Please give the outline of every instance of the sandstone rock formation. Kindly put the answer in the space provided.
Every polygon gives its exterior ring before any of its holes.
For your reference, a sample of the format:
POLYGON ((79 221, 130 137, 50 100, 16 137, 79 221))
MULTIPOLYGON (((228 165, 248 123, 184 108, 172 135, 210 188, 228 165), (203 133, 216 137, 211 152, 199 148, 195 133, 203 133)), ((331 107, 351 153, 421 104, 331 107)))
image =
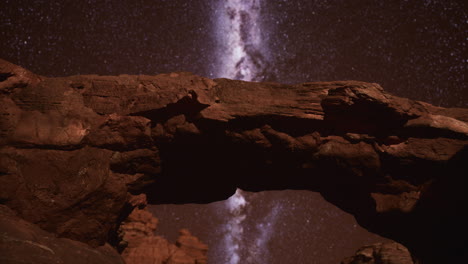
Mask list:
POLYGON ((358 250, 354 256, 348 258, 341 263, 343 264, 407 264, 414 264, 413 260, 410 253, 407 248, 400 244, 393 242, 388 243, 380 243, 362 247, 358 250))
POLYGON ((207 264, 207 259, 206 254, 208 249, 207 245, 204 244, 195 237, 191 235, 189 231, 184 229, 180 231, 180 236, 177 241, 176 245, 172 244, 162 237, 153 235, 156 229, 158 221, 150 212, 144 209, 135 208, 125 221, 122 224, 119 229, 121 245, 123 248, 122 256, 127 264, 207 264))
POLYGON ((95 246, 110 242, 115 245, 118 226, 132 210, 132 195, 147 193, 150 202, 207 202, 228 198, 238 186, 245 190, 256 190, 294 188, 320 191, 326 199, 354 215, 362 226, 404 244, 418 258, 427 263, 438 263, 442 260, 464 258, 467 217, 464 211, 467 203, 468 109, 446 109, 388 94, 377 84, 352 81, 323 82, 286 85, 271 83, 252 83, 222 79, 213 80, 186 73, 175 73, 152 76, 103 76, 89 75, 52 78, 38 76, 8 62, 0 61, 0 201, 26 220, 49 232, 95 246))
POLYGON ((125 264, 120 255, 108 244, 95 248, 93 248, 84 243, 65 238, 59 238, 54 234, 46 232, 35 225, 25 221, 20 218, 10 209, 4 205, 0 205, 0 263, 29 263, 42 264, 59 263, 76 264, 80 263, 101 264, 125 264))

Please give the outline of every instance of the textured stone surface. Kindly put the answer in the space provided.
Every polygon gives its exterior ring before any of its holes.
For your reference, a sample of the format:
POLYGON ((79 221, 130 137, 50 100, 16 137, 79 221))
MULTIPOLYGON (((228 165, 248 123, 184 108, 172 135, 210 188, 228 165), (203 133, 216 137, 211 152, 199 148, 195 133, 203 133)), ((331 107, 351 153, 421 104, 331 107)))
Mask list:
POLYGON ((48 231, 97 246, 105 243, 132 207, 129 194, 147 193, 150 202, 207 202, 228 198, 237 187, 248 190, 283 189, 308 189, 318 191, 329 201, 355 215, 360 224, 372 231, 403 243, 417 256, 428 262, 436 262, 448 255, 458 257, 459 248, 449 246, 443 242, 449 239, 456 245, 463 245, 466 217, 462 208, 466 207, 466 183, 468 152, 467 109, 446 109, 388 94, 377 84, 352 81, 323 82, 286 85, 271 83, 252 83, 222 79, 212 80, 187 73, 175 73, 152 76, 99 76, 93 75, 50 78, 38 76, 8 62, 0 61, 0 74, 5 77, 0 84, 0 200, 22 217, 48 231))
POLYGON ((414 264, 413 260, 410 253, 407 248, 402 245, 398 243, 392 242, 387 243, 380 243, 362 247, 357 251, 355 255, 346 259, 342 261, 342 264, 414 264))
POLYGON ((120 255, 108 244, 95 248, 83 243, 65 238, 57 238, 56 235, 45 231, 35 225, 25 221, 20 218, 10 209, 4 205, 0 205, 0 262, 5 264, 12 263, 31 263, 40 264, 61 263, 80 264, 78 263, 97 264, 125 264, 120 255))
POLYGON ((176 242, 176 246, 180 248, 180 250, 184 252, 186 256, 195 260, 194 263, 197 264, 207 264, 207 259, 206 254, 208 249, 207 245, 201 242, 198 238, 193 236, 187 229, 182 229, 179 233, 179 237, 176 242))
POLYGON ((206 254, 208 247, 196 238, 192 236, 188 230, 181 230, 180 235, 175 245, 170 243, 162 237, 153 235, 156 229, 158 221, 150 212, 145 209, 141 209, 135 208, 133 211, 120 227, 119 232, 121 239, 120 245, 123 249, 122 256, 127 264, 206 264, 207 260, 206 254))

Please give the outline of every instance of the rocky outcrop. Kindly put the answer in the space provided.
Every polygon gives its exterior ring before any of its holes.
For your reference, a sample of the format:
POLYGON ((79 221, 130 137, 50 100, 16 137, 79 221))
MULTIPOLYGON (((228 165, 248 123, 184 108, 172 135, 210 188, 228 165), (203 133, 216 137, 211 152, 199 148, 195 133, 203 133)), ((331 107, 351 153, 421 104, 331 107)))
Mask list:
POLYGON ((96 246, 112 241, 119 224, 131 210, 130 200, 133 194, 146 193, 150 202, 206 202, 228 198, 239 187, 245 190, 254 190, 294 188, 320 191, 327 200, 355 215, 360 224, 372 231, 396 240, 408 247, 410 251, 427 263, 445 261, 445 256, 458 256, 459 247, 448 246, 444 241, 451 240, 453 245, 463 245, 465 234, 466 183, 468 152, 468 109, 446 109, 388 94, 377 84, 352 81, 324 82, 285 85, 273 83, 252 83, 222 79, 213 80, 186 73, 175 73, 152 76, 99 76, 93 75, 50 78, 38 76, 8 62, 0 61, 0 201, 17 212, 19 216, 50 232, 96 246))
POLYGON ((154 235, 154 231, 156 230, 158 221, 150 212, 144 209, 135 208, 129 216, 119 228, 120 240, 120 247, 123 248, 122 256, 127 264, 195 264, 207 264, 207 254, 208 246, 204 244, 195 237, 191 235, 189 231, 184 229, 180 231, 180 236, 175 245, 170 243, 163 237, 154 235))
POLYGON ((348 258, 343 261, 342 260, 342 264, 378 264, 376 263, 385 264, 415 264, 408 249, 402 245, 398 243, 392 242, 387 243, 380 243, 362 247, 356 252, 354 256, 348 258))
POLYGON ((78 264, 79 263, 102 264, 125 264, 120 255, 108 244, 95 248, 93 248, 84 243, 65 238, 59 238, 54 234, 45 231, 33 224, 25 221, 20 218, 10 209, 4 205, 0 205, 0 263, 32 263, 39 264, 62 263, 78 264))

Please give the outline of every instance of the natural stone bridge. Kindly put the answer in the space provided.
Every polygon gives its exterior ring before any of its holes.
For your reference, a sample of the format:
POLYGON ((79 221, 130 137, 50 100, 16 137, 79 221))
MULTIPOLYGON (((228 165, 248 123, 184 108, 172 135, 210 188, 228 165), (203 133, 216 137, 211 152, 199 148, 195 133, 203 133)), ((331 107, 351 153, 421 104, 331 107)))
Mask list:
POLYGON ((443 108, 387 94, 378 84, 350 81, 322 82, 287 85, 272 83, 253 83, 222 79, 213 80, 186 73, 175 73, 152 76, 104 76, 90 75, 50 78, 37 75, 0 59, 0 201, 26 220, 50 232, 95 246, 108 242, 115 243, 115 231, 132 208, 130 201, 133 194, 146 193, 150 203, 168 202, 172 203, 209 202, 228 198, 238 188, 255 191, 273 189, 302 189, 318 191, 330 202, 353 214, 361 225, 370 230, 404 244, 424 263, 441 263, 462 254, 466 232, 466 182, 468 154, 468 110, 443 108))

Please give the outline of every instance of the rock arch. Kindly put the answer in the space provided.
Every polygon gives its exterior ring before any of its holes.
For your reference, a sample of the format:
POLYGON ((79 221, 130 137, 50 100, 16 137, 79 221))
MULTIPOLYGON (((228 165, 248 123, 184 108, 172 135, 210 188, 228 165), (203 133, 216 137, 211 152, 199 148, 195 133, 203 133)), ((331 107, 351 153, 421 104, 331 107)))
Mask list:
POLYGON ((5 61, 0 62, 0 93, 0 158, 1 201, 25 219, 50 232, 97 246, 109 240, 113 231, 128 211, 131 194, 146 193, 151 202, 206 202, 228 198, 237 187, 254 191, 270 189, 307 189, 321 192, 326 199, 356 216, 360 224, 370 230, 403 243, 419 258, 428 263, 461 257, 465 235, 466 182, 468 153, 468 110, 442 108, 388 94, 377 84, 352 81, 322 82, 287 85, 272 83, 253 83, 222 79, 213 80, 186 73, 175 73, 152 76, 102 76, 90 75, 50 78, 36 75, 5 61))

